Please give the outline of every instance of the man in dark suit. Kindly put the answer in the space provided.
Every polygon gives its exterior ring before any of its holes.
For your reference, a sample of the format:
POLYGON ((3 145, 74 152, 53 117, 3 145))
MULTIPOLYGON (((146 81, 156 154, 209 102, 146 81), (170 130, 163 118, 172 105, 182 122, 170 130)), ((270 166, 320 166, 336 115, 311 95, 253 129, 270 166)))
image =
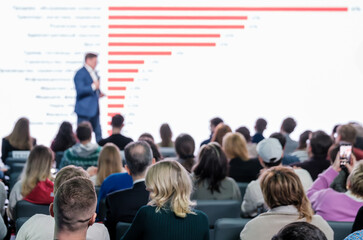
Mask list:
POLYGON ((78 124, 84 121, 89 121, 92 126, 96 136, 96 142, 102 139, 100 123, 99 118, 99 98, 105 96, 100 90, 100 85, 99 78, 95 70, 97 63, 97 55, 92 53, 87 53, 85 57, 85 64, 75 75, 74 80, 76 91, 76 98, 75 111, 77 115, 78 119, 78 124))
POLYGON ((109 194, 106 198, 107 215, 105 223, 110 235, 111 240, 115 239, 116 235, 116 226, 118 222, 124 222, 131 223, 139 208, 147 204, 149 200, 149 193, 146 189, 145 180, 146 168, 155 162, 150 146, 145 141, 139 141, 137 142, 133 142, 128 144, 125 149, 126 169, 133 179, 133 187, 130 189, 122 190, 109 194))

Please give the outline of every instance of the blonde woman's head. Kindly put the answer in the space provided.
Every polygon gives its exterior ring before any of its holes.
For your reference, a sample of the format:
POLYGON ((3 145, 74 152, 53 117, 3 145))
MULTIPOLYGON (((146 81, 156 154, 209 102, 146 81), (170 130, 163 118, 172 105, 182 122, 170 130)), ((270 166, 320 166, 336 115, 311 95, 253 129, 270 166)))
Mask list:
POLYGON ((22 188, 21 195, 25 196, 29 194, 37 184, 38 182, 43 181, 51 178, 51 171, 50 171, 54 161, 54 154, 51 149, 42 145, 39 145, 34 147, 31 151, 24 168, 21 176, 22 188))
POLYGON ((246 161, 249 159, 247 147, 247 143, 243 135, 237 132, 235 133, 228 133, 224 136, 223 141, 223 147, 224 151, 229 159, 237 158, 237 157, 241 159, 246 161))
POLYGON ((355 166, 352 171, 348 178, 348 188, 352 193, 353 194, 361 198, 363 198, 363 161, 359 161, 355 166))
POLYGON ((102 149, 99 156, 98 161, 98 170, 97 175, 96 186, 100 186, 104 180, 106 178, 111 174, 115 173, 119 173, 123 171, 122 165, 122 161, 120 152, 118 148, 115 144, 111 143, 107 143, 102 149))
POLYGON ((192 182, 187 172, 183 166, 179 163, 175 161, 161 161, 149 167, 146 176, 146 186, 150 194, 150 200, 149 205, 156 206, 158 211, 163 208, 169 207, 178 217, 186 217, 186 214, 193 213, 190 207, 195 204, 190 200, 190 196, 192 191, 192 182))
POLYGON ((278 167, 273 167, 267 170, 262 176, 260 184, 261 188, 264 198, 265 202, 271 209, 276 207, 283 206, 292 205, 296 207, 300 215, 300 218, 305 218, 309 223, 311 220, 313 215, 313 211, 310 203, 305 193, 301 182, 299 178, 296 173, 292 169, 287 167, 277 166, 278 167))

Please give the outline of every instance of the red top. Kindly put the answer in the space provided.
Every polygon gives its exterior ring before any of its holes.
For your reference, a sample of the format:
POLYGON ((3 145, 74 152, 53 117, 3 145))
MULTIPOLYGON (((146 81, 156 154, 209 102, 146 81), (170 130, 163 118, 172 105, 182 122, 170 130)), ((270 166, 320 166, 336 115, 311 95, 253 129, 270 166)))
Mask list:
POLYGON ((38 182, 38 184, 34 188, 23 200, 36 204, 49 204, 53 202, 54 200, 54 195, 53 191, 54 183, 48 179, 47 180, 38 182))

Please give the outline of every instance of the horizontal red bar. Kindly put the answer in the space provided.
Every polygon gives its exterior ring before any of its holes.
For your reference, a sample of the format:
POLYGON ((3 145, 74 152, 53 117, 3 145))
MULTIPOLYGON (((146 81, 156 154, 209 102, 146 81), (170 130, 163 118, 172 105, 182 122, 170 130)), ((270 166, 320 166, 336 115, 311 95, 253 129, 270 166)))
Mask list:
POLYGON ((110 52, 107 54, 112 55, 171 55, 171 52, 110 52))
POLYGON ((108 63, 111 64, 144 64, 144 61, 142 60, 109 60, 108 63))
POLYGON ((116 10, 117 11, 348 11, 348 7, 109 7, 109 10, 112 11, 116 10))
POLYGON ((108 108, 124 108, 124 104, 108 104, 108 108))
POLYGON ((198 47, 209 46, 216 46, 216 44, 214 43, 172 43, 157 43, 147 42, 149 43, 143 42, 113 42, 109 43, 109 46, 136 46, 155 47, 153 46, 162 47, 171 47, 169 46, 178 47, 190 47, 194 46, 198 47))
POLYGON ((142 28, 149 29, 244 29, 244 25, 109 25, 110 30, 111 29, 116 29, 114 28, 121 29, 119 28, 126 29, 134 28, 138 29, 142 28))
POLYGON ((108 78, 108 82, 132 82, 135 80, 132 78, 108 78))
POLYGON ((110 21, 111 20, 121 20, 125 19, 140 20, 247 20, 247 16, 109 16, 110 21))
POLYGON ((112 134, 112 130, 109 130, 107 131, 109 136, 113 135, 112 134))
POLYGON ((108 113, 107 115, 111 117, 115 116, 116 115, 121 113, 108 113))
POLYGON ((138 71, 138 69, 108 69, 108 72, 111 73, 137 73, 138 71))
POLYGON ((112 91, 113 90, 122 90, 122 91, 126 90, 126 87, 108 87, 108 90, 112 91))
POLYGON ((108 99, 125 99, 125 96, 121 96, 123 95, 119 96, 107 96, 108 99))
POLYGON ((139 37, 144 38, 148 37, 152 38, 156 37, 154 38, 220 38, 220 34, 109 34, 109 37, 133 37, 137 38, 139 37))

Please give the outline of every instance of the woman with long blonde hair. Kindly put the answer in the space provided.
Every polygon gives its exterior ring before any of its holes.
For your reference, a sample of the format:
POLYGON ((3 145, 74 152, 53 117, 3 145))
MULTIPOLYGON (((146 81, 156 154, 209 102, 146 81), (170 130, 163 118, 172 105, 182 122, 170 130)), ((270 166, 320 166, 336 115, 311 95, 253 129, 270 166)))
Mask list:
POLYGON ((257 179, 259 173, 262 167, 257 158, 255 159, 249 159, 247 147, 247 142, 242 134, 237 132, 235 133, 228 133, 224 136, 223 141, 223 149, 229 161, 229 176, 238 182, 250 182, 257 179))
POLYGON ((102 149, 99 155, 98 160, 98 167, 92 167, 88 168, 88 171, 91 176, 90 180, 91 179, 95 185, 96 186, 101 186, 104 180, 110 175, 114 173, 118 173, 125 172, 125 171, 122 166, 122 161, 120 152, 118 148, 115 144, 111 143, 107 143, 102 149))
POLYGON ((17 202, 21 200, 25 200, 37 204, 49 204, 54 201, 53 187, 54 185, 52 181, 51 168, 54 162, 54 155, 51 149, 42 145, 40 145, 33 148, 29 156, 22 172, 20 180, 16 183, 11 191, 9 199, 9 208, 10 218, 12 215, 13 210, 15 207, 17 202))
POLYGON ((20 118, 15 124, 15 125, 12 132, 6 137, 2 139, 2 154, 1 158, 4 163, 6 163, 6 159, 11 151, 18 150, 31 150, 34 145, 36 145, 36 139, 32 138, 30 134, 29 121, 27 118, 20 118))
POLYGON ((171 239, 176 240, 205 240, 209 239, 209 229, 207 216, 203 213, 197 210, 192 209, 194 203, 190 200, 190 196, 192 189, 192 182, 185 168, 179 163, 175 161, 169 161, 165 160, 157 163, 148 168, 145 182, 147 189, 150 193, 150 201, 147 206, 140 208, 131 226, 122 238, 124 240, 133 239, 144 240, 142 239, 155 240, 167 240, 171 239))
POLYGON ((298 221, 304 221, 313 224, 324 232, 328 240, 333 240, 333 231, 326 221, 321 217, 317 215, 314 215, 311 205, 306 195, 301 182, 297 174, 290 168, 279 166, 266 170, 261 177, 260 185, 266 205, 270 210, 267 212, 261 214, 249 222, 247 224, 241 233, 241 239, 245 240, 254 239, 271 239, 281 228, 290 223, 298 221))

